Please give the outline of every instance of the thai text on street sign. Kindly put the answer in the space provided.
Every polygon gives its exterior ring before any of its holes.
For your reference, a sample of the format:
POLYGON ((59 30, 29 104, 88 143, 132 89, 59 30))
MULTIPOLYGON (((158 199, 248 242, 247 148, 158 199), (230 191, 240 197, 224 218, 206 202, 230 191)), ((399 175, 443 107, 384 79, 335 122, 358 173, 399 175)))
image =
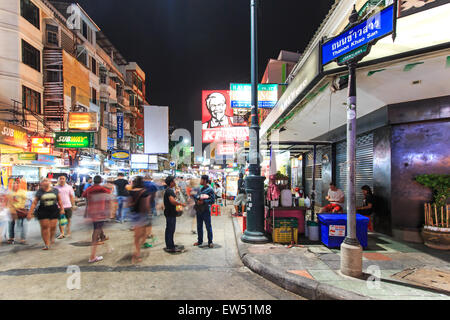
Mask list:
POLYGON ((123 139, 124 135, 124 114, 121 112, 117 112, 117 139, 123 139))
POLYGON ((322 64, 324 65, 358 48, 367 44, 371 44, 377 40, 394 32, 396 13, 395 15, 394 5, 390 5, 366 20, 351 28, 330 40, 322 45, 322 64))

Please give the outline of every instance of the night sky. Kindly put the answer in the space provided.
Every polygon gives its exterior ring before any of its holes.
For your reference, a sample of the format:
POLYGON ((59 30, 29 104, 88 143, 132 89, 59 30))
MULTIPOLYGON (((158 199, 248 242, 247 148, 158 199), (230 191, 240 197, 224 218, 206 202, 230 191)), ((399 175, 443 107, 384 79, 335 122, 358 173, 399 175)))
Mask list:
MULTIPOLYGON (((193 131, 193 120, 201 120, 201 91, 209 89, 228 89, 231 82, 250 83, 250 0, 79 0, 77 1, 102 30, 112 43, 128 61, 136 61, 147 75, 147 100, 153 105, 170 106, 170 124, 193 131)), ((289 0, 262 0, 259 18, 259 80, 263 75, 268 59, 277 57, 281 49, 297 52, 302 52, 327 14, 335 0, 317 0, 311 1, 289 0)), ((68 0, 62 0, 66 2, 75 2, 68 0)))

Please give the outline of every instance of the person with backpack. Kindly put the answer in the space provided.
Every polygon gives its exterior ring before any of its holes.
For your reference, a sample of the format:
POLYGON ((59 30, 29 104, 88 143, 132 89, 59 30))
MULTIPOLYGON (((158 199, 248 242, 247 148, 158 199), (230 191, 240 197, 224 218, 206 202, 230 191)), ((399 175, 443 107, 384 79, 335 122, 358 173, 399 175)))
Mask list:
POLYGON ((211 205, 215 203, 215 195, 213 190, 209 184, 208 186, 209 178, 207 175, 203 175, 200 182, 201 186, 200 193, 194 196, 195 203, 196 203, 194 207, 196 211, 197 217, 197 229, 198 241, 193 246, 200 246, 203 242, 203 224, 204 222, 207 230, 208 240, 208 247, 213 249, 213 233, 211 223, 211 205))
POLYGON ((234 201, 235 210, 235 214, 232 215, 234 216, 242 216, 245 211, 246 200, 245 181, 243 177, 243 173, 239 173, 238 186, 238 193, 234 201), (242 208, 242 212, 240 214, 239 211, 239 206, 243 207, 242 208))

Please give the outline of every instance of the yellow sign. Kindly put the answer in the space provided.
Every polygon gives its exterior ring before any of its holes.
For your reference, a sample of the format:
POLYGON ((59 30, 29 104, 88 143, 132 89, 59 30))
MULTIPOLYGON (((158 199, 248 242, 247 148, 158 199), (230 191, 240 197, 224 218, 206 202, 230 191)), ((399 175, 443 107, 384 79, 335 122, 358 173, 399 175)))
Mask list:
POLYGON ((117 151, 112 153, 112 159, 121 160, 128 160, 130 156, 129 152, 125 151, 117 151))
POLYGON ((84 113, 80 112, 72 112, 70 113, 69 114, 69 129, 71 130, 90 131, 97 131, 98 129, 98 124, 97 113, 95 112, 88 112, 84 113))

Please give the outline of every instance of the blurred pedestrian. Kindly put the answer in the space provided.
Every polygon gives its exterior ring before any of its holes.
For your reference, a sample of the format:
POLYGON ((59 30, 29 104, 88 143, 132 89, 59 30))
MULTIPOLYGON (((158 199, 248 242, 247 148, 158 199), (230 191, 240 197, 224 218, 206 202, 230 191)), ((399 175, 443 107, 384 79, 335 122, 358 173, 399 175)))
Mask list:
POLYGON ((94 185, 90 187, 83 193, 83 197, 87 199, 86 215, 93 223, 93 229, 90 260, 89 258, 88 262, 91 263, 97 262, 103 260, 103 256, 96 256, 96 250, 99 240, 108 240, 105 238, 101 239, 103 234, 104 236, 103 227, 105 222, 109 216, 111 202, 110 195, 110 190, 100 185, 102 181, 101 176, 94 176, 94 185))
POLYGON ((20 244, 26 244, 26 221, 28 214, 28 210, 26 210, 27 192, 26 187, 26 183, 27 182, 23 183, 20 178, 15 178, 10 186, 10 188, 8 204, 10 216, 10 220, 8 224, 9 238, 7 243, 12 244, 15 242, 15 232, 16 226, 20 233, 20 244))
POLYGON ((118 206, 116 214, 116 222, 123 223, 126 215, 127 210, 128 212, 127 202, 129 194, 127 187, 129 185, 129 181, 125 179, 124 174, 121 172, 118 173, 118 178, 114 181, 115 187, 116 185, 117 196, 118 206))
POLYGON ((3 239, 3 233, 5 229, 5 228, 8 224, 8 217, 9 213, 8 198, 9 200, 8 194, 6 189, 0 187, 0 246, 2 245, 3 239))
POLYGON ((238 186, 238 193, 234 201, 235 210, 235 214, 232 215, 234 216, 242 216, 245 211, 246 201, 246 197, 245 182, 243 172, 239 173, 238 186), (239 210, 239 206, 241 206, 242 211, 240 214, 239 210))
POLYGON ((132 184, 132 188, 130 191, 130 205, 132 221, 134 228, 134 243, 135 247, 132 258, 132 263, 137 263, 142 261, 140 251, 141 247, 146 241, 148 234, 148 228, 152 226, 151 213, 151 208, 150 201, 151 195, 145 186, 144 183, 143 177, 137 175, 132 184))
MULTIPOLYGON (((114 183, 114 178, 110 177, 108 177, 105 184, 103 186, 111 191, 110 195, 112 200, 116 200, 117 198, 117 189, 114 183)), ((112 201, 111 204, 110 209, 110 213, 109 218, 112 223, 115 219, 116 214, 118 205, 117 206, 117 201, 112 201)))
POLYGON ((202 245, 203 241, 203 224, 204 222, 206 227, 208 238, 208 247, 213 248, 213 233, 211 223, 211 206, 215 201, 215 195, 213 190, 209 184, 208 186, 209 178, 207 175, 202 175, 200 183, 202 187, 199 194, 194 197, 196 203, 195 207, 197 216, 197 227, 198 241, 193 246, 198 246, 202 245))
POLYGON ((44 242, 44 246, 43 250, 48 250, 55 241, 56 225, 60 215, 64 214, 64 207, 61 198, 60 198, 58 189, 53 187, 49 179, 46 178, 42 180, 40 187, 36 193, 27 217, 29 220, 33 214, 36 207, 39 203, 36 213, 36 216, 39 221, 41 229, 41 235, 44 242))
POLYGON ((64 214, 59 217, 59 226, 60 234, 56 239, 63 239, 71 236, 71 231, 70 229, 72 216, 73 212, 76 208, 75 203, 75 194, 72 186, 67 183, 65 174, 58 177, 58 184, 54 187, 59 191, 59 195, 63 204, 64 210, 64 214), (62 222, 64 215, 67 221, 67 225, 66 223, 65 227, 62 222), (64 231, 64 227, 66 229, 64 233, 64 231))
POLYGON ((165 251, 171 253, 175 253, 183 251, 180 248, 175 246, 173 237, 175 232, 176 226, 177 211, 176 208, 178 206, 185 206, 185 204, 181 203, 176 200, 176 195, 174 190, 176 186, 175 180, 173 176, 168 176, 165 181, 167 187, 164 196, 164 207, 165 205, 164 213, 166 220, 165 238, 166 246, 165 251))

